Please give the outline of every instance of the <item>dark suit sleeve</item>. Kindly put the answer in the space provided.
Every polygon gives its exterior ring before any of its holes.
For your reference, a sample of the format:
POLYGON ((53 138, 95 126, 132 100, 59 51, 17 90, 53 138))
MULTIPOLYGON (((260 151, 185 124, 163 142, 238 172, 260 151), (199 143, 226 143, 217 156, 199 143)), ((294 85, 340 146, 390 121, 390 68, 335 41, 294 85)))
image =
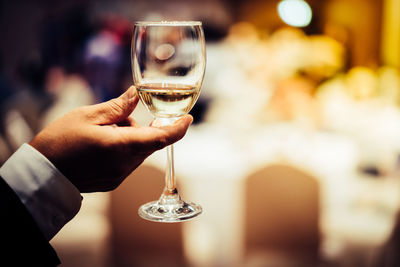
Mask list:
POLYGON ((29 212, 20 200, 16 194, 0 176, 0 243, 1 241, 0 257, 1 263, 11 263, 7 266, 55 266, 61 263, 56 253, 49 243, 45 238, 29 212))

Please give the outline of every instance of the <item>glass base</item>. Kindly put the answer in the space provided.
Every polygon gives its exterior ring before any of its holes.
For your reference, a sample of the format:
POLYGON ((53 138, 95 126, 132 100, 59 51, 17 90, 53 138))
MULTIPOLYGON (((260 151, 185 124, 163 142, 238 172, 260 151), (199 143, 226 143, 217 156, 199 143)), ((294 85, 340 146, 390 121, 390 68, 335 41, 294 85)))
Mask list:
POLYGON ((171 201, 170 196, 161 195, 160 200, 147 203, 141 206, 138 211, 139 216, 147 220, 157 222, 162 222, 171 223, 185 221, 189 220, 197 216, 203 212, 201 206, 191 202, 185 202, 181 200, 178 195, 179 200, 171 201))

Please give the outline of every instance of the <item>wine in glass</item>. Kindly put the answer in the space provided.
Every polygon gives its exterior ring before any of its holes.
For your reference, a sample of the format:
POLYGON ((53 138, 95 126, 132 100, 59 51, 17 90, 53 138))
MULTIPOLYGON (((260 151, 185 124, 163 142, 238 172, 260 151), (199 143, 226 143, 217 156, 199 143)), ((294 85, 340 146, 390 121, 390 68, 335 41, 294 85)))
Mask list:
MULTIPOLYGON (((201 21, 162 21, 160 22, 136 22, 134 26, 131 51, 131 58, 133 78, 137 91, 142 102, 157 120, 163 125, 168 125, 189 112, 198 99, 204 75, 206 62, 205 41, 201 21)), ((174 169, 174 160, 173 145, 166 147, 167 153, 167 167, 165 181, 165 187, 159 199, 142 205, 139 209, 139 215, 143 218, 151 221, 164 222, 178 222, 193 218, 202 212, 202 208, 195 203, 183 201, 177 190, 174 169)))

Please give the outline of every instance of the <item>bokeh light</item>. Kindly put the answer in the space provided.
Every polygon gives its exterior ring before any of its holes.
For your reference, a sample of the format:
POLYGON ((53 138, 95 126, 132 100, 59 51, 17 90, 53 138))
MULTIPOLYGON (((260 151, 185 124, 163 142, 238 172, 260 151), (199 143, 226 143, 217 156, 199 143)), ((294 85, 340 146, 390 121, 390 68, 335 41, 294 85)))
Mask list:
POLYGON ((302 0, 284 0, 278 3, 278 12, 281 19, 287 24, 291 26, 298 27, 304 27, 309 25, 311 21, 312 17, 312 12, 311 8, 308 3, 302 0))

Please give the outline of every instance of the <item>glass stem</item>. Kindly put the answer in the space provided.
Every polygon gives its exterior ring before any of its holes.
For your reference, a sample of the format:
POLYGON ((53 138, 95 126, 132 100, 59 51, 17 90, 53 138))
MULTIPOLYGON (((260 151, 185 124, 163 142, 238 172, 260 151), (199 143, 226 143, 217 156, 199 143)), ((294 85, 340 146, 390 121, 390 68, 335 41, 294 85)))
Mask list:
POLYGON ((176 183, 174 167, 174 151, 172 143, 171 145, 167 146, 166 150, 167 152, 167 167, 165 179, 166 190, 167 190, 169 194, 176 194, 177 192, 176 187, 176 183))
MULTIPOLYGON (((164 205, 178 205, 181 203, 181 199, 178 193, 176 186, 176 180, 174 166, 174 150, 172 144, 166 147, 167 155, 167 162, 165 178, 165 187, 163 192, 159 200, 159 204, 164 205)), ((165 119, 161 118, 162 119, 158 119, 162 125, 169 125, 179 118, 169 118, 165 119)))

